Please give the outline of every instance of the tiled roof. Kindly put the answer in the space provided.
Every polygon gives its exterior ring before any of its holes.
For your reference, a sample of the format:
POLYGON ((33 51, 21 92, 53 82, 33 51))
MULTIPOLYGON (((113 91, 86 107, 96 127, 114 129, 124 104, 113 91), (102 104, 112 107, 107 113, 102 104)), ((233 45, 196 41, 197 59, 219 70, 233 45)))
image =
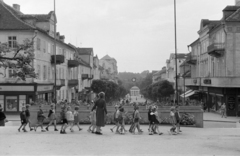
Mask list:
POLYGON ((240 6, 227 6, 222 10, 225 11, 235 11, 239 9, 240 7, 240 6))
POLYGON ((14 9, 3 2, 0 2, 0 30, 31 30, 35 29, 35 27, 25 22, 18 18, 22 13, 14 9))
POLYGON ((38 22, 42 22, 49 21, 51 17, 51 14, 54 12, 52 11, 50 12, 48 13, 50 14, 23 14, 18 16, 22 19, 33 19, 33 18, 37 20, 38 22))
POLYGON ((93 53, 93 48, 77 48, 77 53, 80 55, 92 55, 93 53))

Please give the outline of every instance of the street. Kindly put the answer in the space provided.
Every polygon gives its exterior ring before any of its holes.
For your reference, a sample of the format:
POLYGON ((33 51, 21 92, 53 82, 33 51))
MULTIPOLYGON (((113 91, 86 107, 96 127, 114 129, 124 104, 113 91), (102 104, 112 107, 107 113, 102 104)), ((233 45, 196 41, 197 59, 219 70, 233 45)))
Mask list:
POLYGON ((234 128, 207 128, 203 129, 197 128, 190 128, 182 127, 181 129, 184 133, 174 136, 167 133, 170 127, 166 126, 160 127, 160 131, 164 133, 162 136, 157 135, 151 136, 148 135, 147 130, 148 126, 142 126, 144 133, 141 135, 133 135, 128 133, 124 135, 119 135, 111 133, 109 129, 113 126, 107 126, 103 128, 103 135, 99 136, 87 132, 88 125, 82 126, 83 130, 82 132, 76 131, 72 134, 68 129, 68 134, 64 135, 59 134, 59 132, 54 132, 52 127, 50 127, 50 131, 42 133, 39 128, 37 132, 18 133, 17 126, 11 126, 3 128, 0 128, 0 155, 78 155, 192 155, 240 155, 240 150, 239 146, 240 142, 240 129, 234 128))

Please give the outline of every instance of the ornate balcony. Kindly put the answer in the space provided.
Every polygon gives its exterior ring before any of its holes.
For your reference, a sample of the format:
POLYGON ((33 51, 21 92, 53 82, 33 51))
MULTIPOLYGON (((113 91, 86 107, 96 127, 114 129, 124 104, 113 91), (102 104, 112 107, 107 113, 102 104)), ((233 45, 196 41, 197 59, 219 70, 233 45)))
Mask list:
POLYGON ((68 67, 71 68, 77 67, 81 64, 76 60, 68 60, 68 67))
POLYGON ((82 80, 88 79, 88 74, 82 74, 81 79, 82 77, 82 80))
POLYGON ((186 63, 190 64, 191 65, 196 65, 197 61, 197 59, 196 55, 192 55, 192 53, 189 53, 188 57, 186 59, 186 63))
POLYGON ((78 85, 78 79, 70 79, 72 80, 68 80, 68 85, 70 88, 74 87, 78 85))
POLYGON ((225 43, 214 43, 208 46, 208 54, 211 56, 218 58, 218 57, 222 57, 224 55, 225 47, 225 43))
MULTIPOLYGON (((64 63, 64 55, 56 55, 56 64, 60 64, 64 63)), ((51 55, 51 63, 54 64, 55 62, 55 55, 51 55)))

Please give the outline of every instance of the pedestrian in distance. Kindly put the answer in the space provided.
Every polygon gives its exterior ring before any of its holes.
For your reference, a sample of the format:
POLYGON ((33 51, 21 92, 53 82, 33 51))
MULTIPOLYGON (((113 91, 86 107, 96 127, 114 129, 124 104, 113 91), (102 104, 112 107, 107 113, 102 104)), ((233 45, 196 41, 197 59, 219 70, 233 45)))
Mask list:
POLYGON ((29 124, 30 131, 35 130, 30 126, 31 124, 30 117, 30 113, 29 109, 30 105, 27 104, 26 107, 26 112, 25 110, 27 121, 28 126, 29 124))
POLYGON ((68 106, 67 109, 66 116, 68 124, 69 127, 70 125, 70 131, 73 132, 74 132, 72 128, 73 126, 74 120, 74 116, 70 106, 68 106))
POLYGON ((170 115, 169 120, 170 118, 170 123, 172 126, 169 132, 170 135, 174 135, 178 134, 175 132, 176 128, 176 124, 175 113, 175 107, 171 107, 170 110, 170 115))
POLYGON ((91 123, 91 124, 88 129, 88 133, 89 132, 95 133, 96 125, 96 109, 92 109, 92 112, 91 110, 89 118, 91 123))
POLYGON ((0 126, 5 126, 5 123, 8 122, 6 118, 6 116, 4 112, 3 113, 2 108, 0 104, 0 126))
POLYGON ((180 130, 180 125, 181 117, 179 111, 179 106, 176 106, 175 109, 175 116, 176 122, 177 132, 178 134, 183 131, 180 130))
POLYGON ((43 128, 43 124, 44 120, 46 117, 45 118, 44 113, 42 109, 42 107, 40 104, 39 109, 37 113, 37 124, 35 126, 34 130, 37 131, 37 129, 40 125, 41 129, 41 132, 45 132, 45 130, 43 128))
POLYGON ((22 107, 22 110, 20 114, 21 124, 21 125, 18 130, 20 133, 21 128, 23 127, 22 131, 23 130, 25 132, 27 132, 25 128, 27 124, 27 122, 26 111, 25 113, 26 109, 25 107, 22 107))
POLYGON ((222 119, 223 117, 227 118, 226 110, 226 106, 224 102, 221 107, 221 113, 222 119))
POLYGON ((49 126, 52 126, 50 125, 54 124, 54 131, 58 131, 56 124, 56 113, 54 107, 56 106, 54 104, 51 104, 50 108, 51 107, 49 111, 48 118, 50 121, 46 128, 45 128, 48 132, 49 128, 48 130, 49 126))
POLYGON ((73 125, 71 129, 73 129, 73 128, 76 124, 80 132, 82 129, 82 127, 81 129, 79 123, 80 121, 79 120, 80 116, 79 111, 79 107, 77 106, 75 106, 73 114, 74 116, 74 121, 73 125))

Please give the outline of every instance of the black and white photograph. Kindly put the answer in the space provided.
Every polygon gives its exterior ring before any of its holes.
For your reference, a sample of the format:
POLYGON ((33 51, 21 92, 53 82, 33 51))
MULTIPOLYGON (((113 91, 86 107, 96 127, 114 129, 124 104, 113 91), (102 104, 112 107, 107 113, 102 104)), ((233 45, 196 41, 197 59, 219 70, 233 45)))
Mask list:
POLYGON ((104 156, 240 156, 240 0, 67 0, 0 0, 0 156, 35 155, 51 156, 66 155, 93 156, 97 155, 104 156))

